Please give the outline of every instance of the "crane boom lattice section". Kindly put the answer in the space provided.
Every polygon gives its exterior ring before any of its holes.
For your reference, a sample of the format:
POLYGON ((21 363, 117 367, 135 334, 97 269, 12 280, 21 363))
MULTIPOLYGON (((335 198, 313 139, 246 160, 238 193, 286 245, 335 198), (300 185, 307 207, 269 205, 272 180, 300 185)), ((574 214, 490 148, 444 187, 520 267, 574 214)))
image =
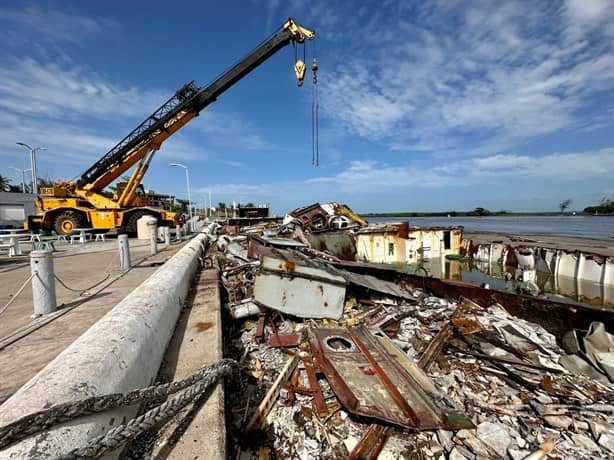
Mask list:
POLYGON ((98 161, 93 165, 81 176, 77 182, 78 186, 81 187, 89 183, 93 183, 101 176, 116 165, 121 164, 125 158, 127 156, 136 149, 150 142, 156 133, 164 129, 165 125, 179 113, 189 107, 189 102, 198 94, 200 90, 192 81, 181 88, 167 101, 123 139, 110 150, 98 161))

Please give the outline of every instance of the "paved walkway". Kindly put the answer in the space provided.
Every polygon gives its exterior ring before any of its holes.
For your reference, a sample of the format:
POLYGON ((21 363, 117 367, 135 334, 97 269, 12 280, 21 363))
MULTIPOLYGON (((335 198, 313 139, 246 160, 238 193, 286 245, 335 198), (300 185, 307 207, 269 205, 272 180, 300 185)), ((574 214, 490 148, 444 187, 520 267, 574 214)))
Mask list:
MULTIPOLYGON (((174 244, 167 248, 159 244, 159 253, 155 256, 149 256, 149 241, 130 239, 130 245, 133 268, 121 276, 117 240, 113 239, 103 242, 70 245, 62 243, 56 245, 57 252, 53 255, 55 273, 72 291, 56 282, 57 303, 61 306, 56 313, 33 319, 32 291, 29 284, 24 290, 0 317, 0 404, 10 396, 130 292, 144 281, 163 263, 181 248, 183 244, 174 244), (80 296, 80 291, 97 284, 88 291, 91 296, 80 296)), ((30 276, 29 256, 11 258, 5 257, 0 258, 0 310, 30 276)))

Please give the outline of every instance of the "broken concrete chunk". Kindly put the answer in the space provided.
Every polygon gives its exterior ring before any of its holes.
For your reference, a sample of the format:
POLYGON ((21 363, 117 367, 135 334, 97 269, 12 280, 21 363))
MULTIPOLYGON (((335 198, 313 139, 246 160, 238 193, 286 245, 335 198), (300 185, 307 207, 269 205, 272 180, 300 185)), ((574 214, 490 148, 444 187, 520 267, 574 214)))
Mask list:
POLYGON ((477 426, 477 437, 484 443, 497 452, 505 452, 512 441, 512 439, 505 426, 501 424, 488 422, 484 422, 477 426))
POLYGON ((614 435, 609 433, 605 433, 601 435, 600 435, 598 439, 598 443, 603 447, 613 454, 614 454, 614 435))
POLYGON ((579 433, 570 433, 570 437, 571 436, 574 443, 586 450, 592 452, 600 451, 600 447, 591 439, 587 436, 583 434, 579 433))
POLYGON ((526 450, 507 449, 509 450, 507 452, 509 457, 513 460, 523 460, 527 458, 531 453, 530 451, 526 450))
POLYGON ((444 449, 447 452, 449 452, 453 449, 454 445, 452 438, 452 434, 450 431, 442 430, 438 430, 437 433, 438 438, 441 445, 444 449))
POLYGON ((573 419, 571 417, 560 415, 546 415, 542 418, 548 426, 559 429, 564 430, 568 429, 571 425, 573 423, 573 419))
POLYGON ((454 447, 451 451, 448 458, 450 460, 471 460, 476 457, 471 454, 468 456, 464 455, 461 453, 461 449, 458 447, 454 447))

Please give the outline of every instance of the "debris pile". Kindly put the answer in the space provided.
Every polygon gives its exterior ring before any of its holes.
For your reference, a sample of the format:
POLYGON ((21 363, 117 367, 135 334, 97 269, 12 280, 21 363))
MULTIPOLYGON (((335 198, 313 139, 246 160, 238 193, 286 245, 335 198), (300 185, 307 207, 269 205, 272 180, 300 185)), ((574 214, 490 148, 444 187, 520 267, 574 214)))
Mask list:
MULTIPOLYGON (((246 390, 228 395, 233 458, 383 458, 477 459, 482 458, 614 458, 614 386, 611 381, 613 342, 601 323, 595 323, 586 331, 574 331, 564 338, 556 337, 539 325, 511 315, 502 304, 479 305, 467 299, 451 300, 430 295, 420 286, 402 286, 392 281, 384 269, 378 277, 361 272, 360 264, 348 264, 315 248, 292 232, 284 237, 282 224, 276 232, 268 227, 246 236, 219 236, 216 257, 226 295, 226 355, 240 361, 246 390)), ((301 232, 323 231, 324 226, 313 222, 302 219, 301 232)), ((308 207, 291 216, 296 220, 320 209, 308 207)), ((339 230, 327 220, 329 231, 339 230)))

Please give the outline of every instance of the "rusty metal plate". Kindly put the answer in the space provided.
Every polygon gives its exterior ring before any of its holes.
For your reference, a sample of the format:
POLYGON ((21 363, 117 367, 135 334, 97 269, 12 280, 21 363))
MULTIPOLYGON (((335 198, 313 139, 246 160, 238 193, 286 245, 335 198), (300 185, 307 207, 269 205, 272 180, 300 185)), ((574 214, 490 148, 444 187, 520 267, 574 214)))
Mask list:
POLYGON ((267 346, 274 348, 285 347, 295 347, 300 343, 301 337, 301 333, 278 333, 276 332, 270 336, 267 340, 267 346))
POLYGON ((253 300, 259 305, 304 318, 324 318, 339 319, 342 315, 347 283, 344 278, 336 274, 334 269, 326 264, 312 260, 297 252, 261 247, 259 251, 261 255, 261 266, 254 282, 253 300))
POLYGON ((358 415, 372 417, 408 428, 421 430, 440 429, 471 429, 475 427, 469 418, 459 411, 457 407, 437 389, 428 376, 399 349, 378 329, 371 330, 363 326, 353 328, 342 328, 334 329, 314 328, 309 331, 310 343, 313 356, 338 398, 347 410, 358 415))

